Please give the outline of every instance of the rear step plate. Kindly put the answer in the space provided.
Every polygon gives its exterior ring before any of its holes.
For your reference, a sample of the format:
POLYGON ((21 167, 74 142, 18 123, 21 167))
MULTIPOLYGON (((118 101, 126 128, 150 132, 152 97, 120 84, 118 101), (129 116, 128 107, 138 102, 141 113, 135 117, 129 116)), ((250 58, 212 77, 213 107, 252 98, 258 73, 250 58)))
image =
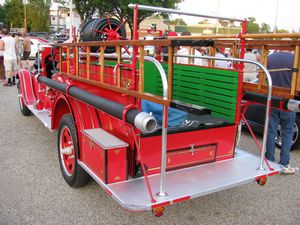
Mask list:
POLYGON ((105 184, 99 179, 81 162, 79 162, 82 167, 87 170, 94 179, 119 203, 128 210, 137 211, 151 210, 151 209, 159 206, 166 205, 202 196, 254 181, 259 177, 273 174, 282 171, 281 167, 277 163, 269 162, 274 171, 270 171, 265 163, 264 164, 266 169, 262 171, 258 169, 260 160, 261 159, 257 156, 238 149, 235 158, 218 162, 172 171, 166 173, 166 186, 165 188, 167 195, 166 197, 158 197, 157 194, 159 192, 160 182, 160 176, 159 174, 148 176, 149 180, 156 203, 152 203, 145 184, 145 180, 143 177, 112 184, 105 184))

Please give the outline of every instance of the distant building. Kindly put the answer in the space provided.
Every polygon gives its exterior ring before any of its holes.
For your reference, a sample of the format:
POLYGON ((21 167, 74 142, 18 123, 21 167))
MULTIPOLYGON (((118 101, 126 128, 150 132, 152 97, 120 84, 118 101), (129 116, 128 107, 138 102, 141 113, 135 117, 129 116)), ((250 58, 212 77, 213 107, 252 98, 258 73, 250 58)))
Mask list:
POLYGON ((237 26, 233 26, 229 25, 225 27, 223 26, 219 23, 209 23, 193 25, 189 25, 185 26, 181 25, 169 25, 167 20, 162 19, 164 18, 154 17, 148 17, 140 23, 140 30, 142 31, 140 36, 144 36, 148 33, 145 34, 145 29, 150 29, 155 27, 157 30, 161 30, 164 32, 167 30, 176 32, 179 34, 186 31, 190 32, 194 35, 202 35, 221 34, 237 34, 241 32, 241 27, 237 26))
POLYGON ((214 24, 197 24, 199 25, 181 26, 175 26, 175 31, 179 33, 188 31, 189 32, 193 33, 195 35, 202 35, 221 34, 237 34, 241 32, 241 27, 234 27, 230 26, 224 27, 220 25, 214 24))
MULTIPOLYGON (((50 16, 50 28, 52 33, 58 33, 67 34, 71 28, 70 25, 71 25, 70 21, 70 15, 69 11, 70 11, 69 7, 64 6, 60 4, 55 1, 51 1, 50 16)), ((81 22, 78 14, 73 8, 73 25, 77 30, 79 27, 81 22)))

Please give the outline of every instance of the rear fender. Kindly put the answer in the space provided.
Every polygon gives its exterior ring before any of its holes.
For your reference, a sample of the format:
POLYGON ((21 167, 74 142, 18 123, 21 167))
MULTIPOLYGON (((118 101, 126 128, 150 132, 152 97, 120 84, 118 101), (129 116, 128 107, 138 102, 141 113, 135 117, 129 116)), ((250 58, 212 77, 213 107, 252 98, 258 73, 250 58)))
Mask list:
POLYGON ((23 103, 24 101, 25 105, 31 105, 37 102, 36 87, 36 81, 33 73, 26 69, 21 69, 18 71, 19 83, 20 81, 19 89, 20 87, 20 92, 23 98, 23 103))

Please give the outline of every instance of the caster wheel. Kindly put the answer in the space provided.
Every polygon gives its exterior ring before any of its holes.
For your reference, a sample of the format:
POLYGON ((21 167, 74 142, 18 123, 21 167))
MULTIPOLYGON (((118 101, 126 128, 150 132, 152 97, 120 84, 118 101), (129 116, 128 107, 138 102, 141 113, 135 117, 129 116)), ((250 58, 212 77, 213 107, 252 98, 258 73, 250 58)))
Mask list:
POLYGON ((267 182, 267 177, 262 177, 256 180, 257 182, 260 186, 264 186, 267 182))
POLYGON ((161 217, 163 215, 164 211, 164 207, 160 207, 153 209, 152 212, 155 217, 161 217))

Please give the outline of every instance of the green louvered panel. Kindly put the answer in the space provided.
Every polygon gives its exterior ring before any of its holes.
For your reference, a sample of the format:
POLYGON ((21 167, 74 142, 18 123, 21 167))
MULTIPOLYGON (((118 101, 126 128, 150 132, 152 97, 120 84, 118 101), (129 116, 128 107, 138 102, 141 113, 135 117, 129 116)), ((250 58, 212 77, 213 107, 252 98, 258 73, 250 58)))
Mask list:
MULTIPOLYGON (((235 116, 236 103, 238 83, 238 71, 226 70, 214 68, 207 68, 203 67, 174 64, 173 71, 173 99, 201 106, 206 107, 212 110, 212 115, 230 120, 232 122, 234 122, 235 116)), ((154 65, 148 62, 145 62, 145 92, 152 93, 158 95, 162 95, 162 86, 160 76, 158 71, 154 65)), ((167 75, 167 64, 162 64, 167 75)))

